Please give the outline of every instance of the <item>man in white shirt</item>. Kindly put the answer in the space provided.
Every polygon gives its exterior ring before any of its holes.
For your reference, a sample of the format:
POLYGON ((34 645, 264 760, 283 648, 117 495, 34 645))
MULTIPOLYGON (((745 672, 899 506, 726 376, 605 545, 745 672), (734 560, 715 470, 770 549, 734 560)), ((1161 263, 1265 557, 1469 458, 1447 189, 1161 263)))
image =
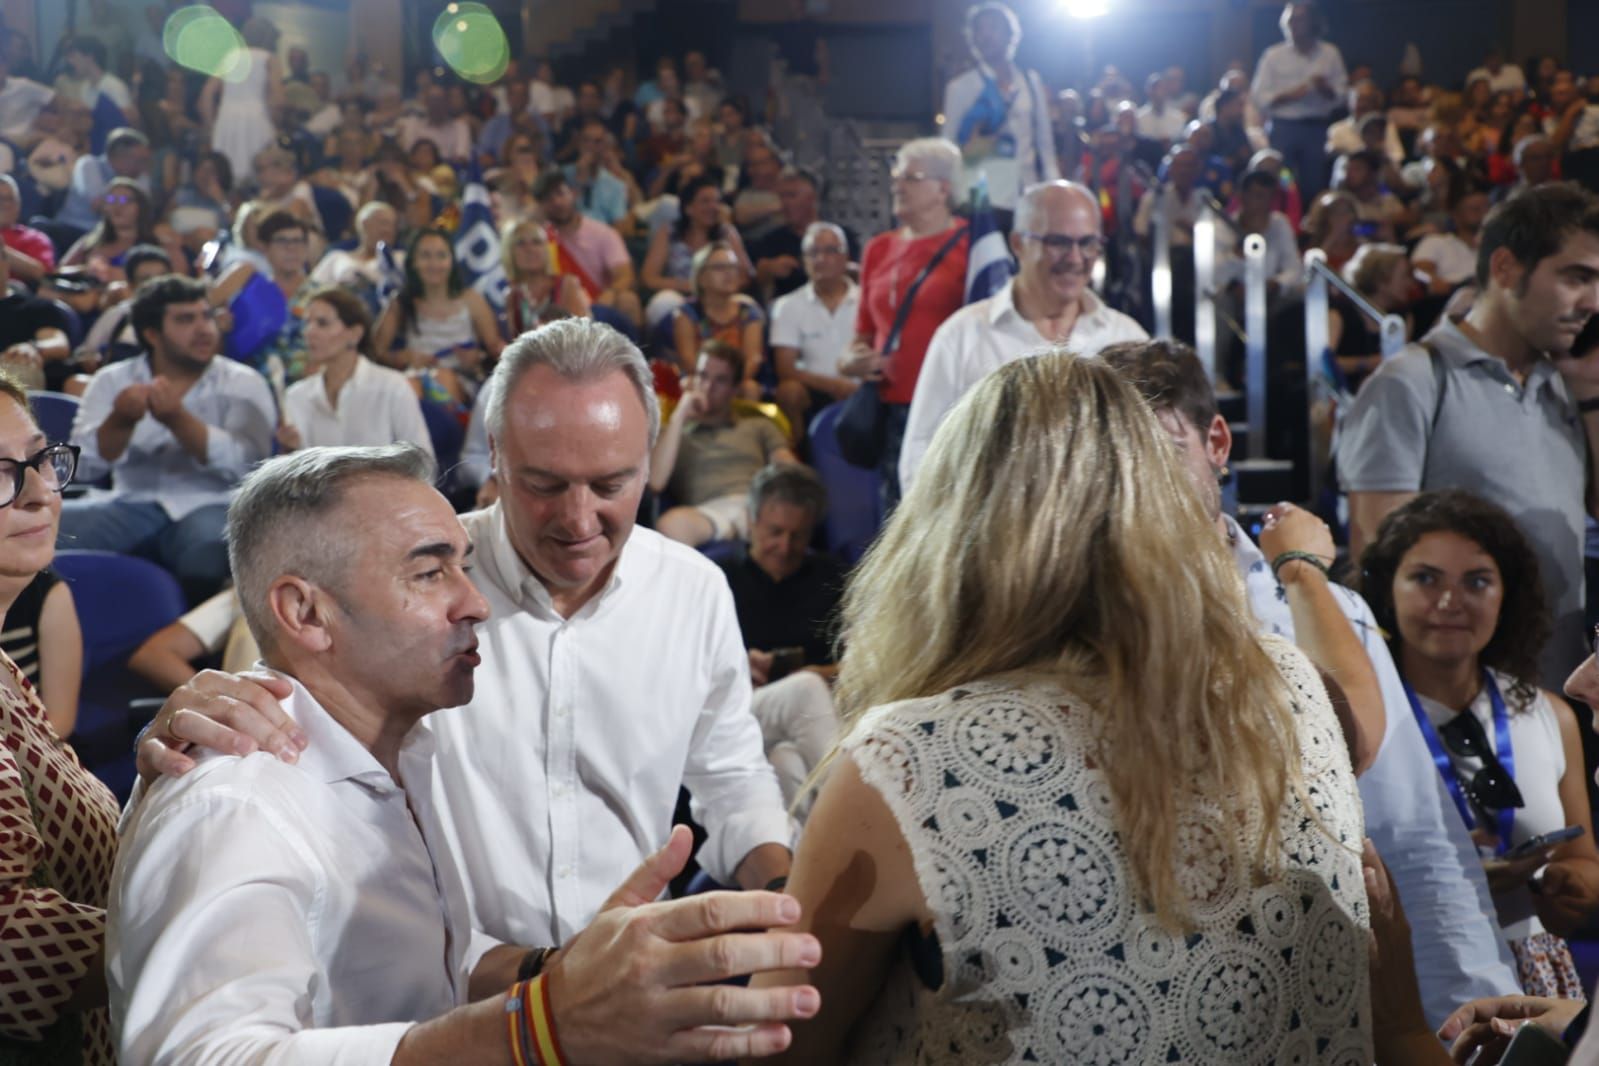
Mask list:
POLYGON ((58 545, 62 549, 97 549, 148 556, 175 573, 193 603, 212 595, 228 576, 227 555, 221 538, 230 491, 251 467, 269 454, 277 415, 269 386, 263 376, 220 354, 221 339, 203 283, 171 274, 146 284, 135 299, 129 318, 147 355, 107 365, 91 377, 73 426, 71 441, 81 449, 79 473, 88 482, 113 472, 116 484, 111 492, 67 500, 63 505, 58 545))
POLYGON ((451 163, 463 163, 470 160, 473 147, 471 128, 465 119, 451 114, 447 90, 441 85, 430 85, 423 96, 424 115, 408 116, 401 121, 400 143, 408 152, 418 140, 426 139, 432 142, 438 150, 440 158, 451 163))
POLYGON ((1048 93, 1038 72, 1016 67, 1012 61, 1021 38, 1020 23, 1007 5, 990 0, 968 9, 965 32, 976 66, 952 79, 946 87, 939 134, 961 147, 969 183, 984 175, 991 204, 1002 215, 1013 210, 1023 189, 1033 183, 1060 179, 1048 107, 1048 93))
POLYGON ((1436 294, 1448 293, 1475 276, 1478 256, 1477 249, 1482 223, 1490 207, 1489 194, 1486 189, 1462 180, 1450 206, 1450 214, 1453 225, 1452 232, 1432 234, 1422 239, 1411 253, 1412 264, 1416 273, 1426 279, 1431 290, 1436 294))
MULTIPOLYGON (((1327 127, 1325 154, 1330 157, 1353 154, 1367 147, 1362 131, 1362 122, 1368 115, 1382 115, 1384 105, 1383 94, 1373 81, 1365 79, 1350 88, 1351 114, 1327 127)), ((1396 125, 1386 121, 1382 150, 1396 167, 1404 163, 1404 150, 1396 125)))
POLYGON ((781 923, 794 901, 763 893, 720 897, 713 908, 691 901, 648 905, 687 850, 682 834, 623 885, 590 935, 554 954, 474 939, 433 796, 434 739, 424 719, 439 708, 471 699, 479 656, 474 631, 489 609, 469 577, 472 541, 432 482, 432 462, 408 444, 366 449, 314 449, 275 459, 248 478, 230 512, 228 530, 242 608, 270 669, 293 686, 284 707, 308 741, 298 759, 205 754, 186 776, 157 780, 124 821, 108 911, 106 981, 122 1061, 395 1064, 524 1061, 511 1045, 518 1015, 528 1021, 533 999, 546 1005, 564 1054, 571 1062, 662 1062, 770 1053, 787 1037, 769 1024, 743 1034, 695 1029, 704 1022, 793 1017, 815 995, 762 1003, 759 991, 722 989, 721 1003, 740 1018, 711 1013, 686 983, 818 955, 814 939, 782 933, 713 938, 729 926, 706 921, 717 906, 739 910, 759 930, 781 923))
POLYGON ((1347 74, 1341 54, 1335 45, 1321 40, 1320 11, 1307 0, 1290 0, 1284 7, 1280 23, 1285 40, 1266 49, 1259 62, 1250 92, 1267 120, 1272 147, 1282 153, 1299 186, 1305 203, 1310 203, 1325 188, 1327 177, 1325 138, 1331 115, 1347 90, 1347 74))
POLYGON ((1468 74, 1466 80, 1467 85, 1479 77, 1486 78, 1492 92, 1513 92, 1519 94, 1524 93, 1527 87, 1525 75, 1521 67, 1513 63, 1506 63, 1501 51, 1495 47, 1485 57, 1483 66, 1475 69, 1468 74))
POLYGON ((542 944, 562 942, 591 919, 608 891, 645 855, 666 842, 680 788, 686 788, 708 837, 697 857, 702 868, 718 883, 758 888, 788 874, 791 827, 750 706, 749 668, 730 591, 718 568, 698 552, 634 524, 660 422, 652 376, 639 350, 609 326, 569 318, 528 333, 505 349, 492 380, 486 416, 499 501, 463 519, 476 548, 476 582, 491 605, 491 618, 479 630, 484 663, 471 705, 442 712, 431 722, 441 745, 436 775, 445 824, 472 903, 475 929, 501 941, 542 944))
MULTIPOLYGON (((1232 548, 1260 629, 1294 640, 1325 673, 1338 677, 1350 704, 1371 698, 1370 681, 1376 684, 1376 700, 1364 714, 1352 710, 1345 718, 1366 815, 1366 828, 1398 884, 1413 931, 1415 963, 1427 1019, 1436 1027, 1457 1007, 1475 997, 1505 995, 1519 989, 1514 969, 1498 930, 1481 862, 1431 760, 1390 654, 1369 607, 1361 597, 1299 560, 1286 563, 1276 576, 1261 548, 1221 509, 1219 476, 1231 453, 1231 435, 1216 406, 1212 386, 1192 350, 1168 341, 1112 347, 1103 356, 1134 382, 1172 438, 1218 532, 1232 548), (1363 674, 1364 697, 1349 679, 1363 674)), ((1276 557, 1296 548, 1331 558, 1332 537, 1315 517, 1290 507, 1274 511, 1261 543, 1276 557)))
POLYGON ((1188 116, 1178 107, 1168 101, 1169 85, 1165 74, 1157 72, 1150 75, 1146 81, 1146 103, 1137 110, 1137 129, 1139 136, 1157 142, 1165 149, 1180 136, 1188 120, 1188 116))
POLYGON ((120 176, 137 182, 146 193, 150 192, 149 166, 151 159, 151 149, 145 134, 128 127, 119 127, 108 134, 103 155, 86 154, 78 158, 73 168, 68 194, 55 215, 56 221, 86 229, 93 227, 100 219, 101 199, 109 182, 120 176))
POLYGON ((1089 288, 1092 267, 1102 250, 1101 214, 1093 192, 1075 183, 1056 181, 1028 188, 1019 203, 1009 245, 1021 265, 1018 274, 992 297, 964 307, 944 322, 931 339, 909 410, 899 469, 901 484, 908 488, 938 427, 959 399, 987 374, 1008 362, 1051 346, 1063 345, 1086 357, 1115 342, 1144 339, 1147 333, 1131 318, 1107 307, 1089 288))
POLYGON ((126 116, 131 115, 133 102, 130 90, 123 80, 106 71, 106 47, 99 39, 89 36, 79 36, 72 39, 63 50, 62 57, 71 74, 62 74, 56 81, 57 96, 70 99, 92 113, 101 96, 106 96, 126 116))
POLYGON ((26 150, 41 141, 49 132, 38 125, 39 117, 55 102, 55 94, 52 89, 26 78, 11 75, 9 71, 8 39, 10 31, 0 30, 0 137, 26 150))
POLYGON ((853 341, 855 322, 859 307, 859 288, 848 274, 849 259, 846 235, 840 225, 817 221, 807 228, 800 244, 804 266, 810 280, 798 290, 778 299, 773 307, 770 337, 778 380, 776 400, 794 426, 804 426, 808 415, 853 393, 859 381, 839 374, 838 365, 853 341))

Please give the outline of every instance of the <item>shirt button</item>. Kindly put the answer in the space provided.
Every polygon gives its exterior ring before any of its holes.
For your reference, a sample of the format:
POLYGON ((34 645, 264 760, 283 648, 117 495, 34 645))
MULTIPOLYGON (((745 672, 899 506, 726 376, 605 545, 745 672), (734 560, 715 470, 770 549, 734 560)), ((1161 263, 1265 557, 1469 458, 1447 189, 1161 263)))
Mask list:
POLYGON ((553 795, 563 798, 570 794, 571 790, 569 786, 563 783, 559 783, 553 786, 552 791, 553 795))
POLYGON ((559 876, 563 878, 571 878, 574 874, 574 868, 569 864, 562 866, 559 870, 559 876))

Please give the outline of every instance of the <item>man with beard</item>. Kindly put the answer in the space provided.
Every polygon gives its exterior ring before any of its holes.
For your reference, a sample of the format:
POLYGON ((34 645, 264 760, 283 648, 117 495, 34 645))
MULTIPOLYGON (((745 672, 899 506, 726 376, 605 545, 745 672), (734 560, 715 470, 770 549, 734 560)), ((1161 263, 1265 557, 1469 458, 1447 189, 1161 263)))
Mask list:
POLYGON ((1554 616, 1553 636, 1544 650, 1542 684, 1556 690, 1585 655, 1583 551, 1585 518, 1599 500, 1599 421, 1599 350, 1572 359, 1572 346, 1599 304, 1599 199, 1570 183, 1532 188, 1496 207, 1484 224, 1477 252, 1476 278, 1480 292, 1468 316, 1457 324, 1446 317, 1424 338, 1386 362, 1366 381, 1346 417, 1336 461, 1349 496, 1352 553, 1357 557, 1386 515, 1421 491, 1455 488, 1470 490, 1503 506, 1517 519, 1535 549, 1554 616))
POLYGON ((1009 244, 1021 267, 1017 276, 992 297, 966 306, 946 320, 933 335, 913 395, 899 468, 902 485, 907 489, 935 432, 953 405, 985 375, 1006 363, 1046 347, 1063 344, 1081 356, 1093 355, 1109 344, 1148 337, 1132 318, 1106 307, 1090 289, 1090 275, 1103 246, 1100 211, 1092 191, 1077 183, 1054 181, 1028 187, 1018 205, 1009 244))

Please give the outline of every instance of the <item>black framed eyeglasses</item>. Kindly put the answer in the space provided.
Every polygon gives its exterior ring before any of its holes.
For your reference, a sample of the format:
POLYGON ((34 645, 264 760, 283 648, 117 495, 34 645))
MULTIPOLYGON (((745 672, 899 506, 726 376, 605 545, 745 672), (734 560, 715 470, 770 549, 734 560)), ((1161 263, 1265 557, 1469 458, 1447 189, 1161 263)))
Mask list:
POLYGON ((39 475, 48 489, 59 493, 73 480, 81 448, 68 444, 52 444, 23 460, 0 458, 0 507, 10 506, 21 493, 27 472, 31 468, 39 475), (10 473, 9 479, 4 475, 8 469, 10 473))
POLYGON ((1458 714, 1438 729, 1439 736, 1451 752, 1462 757, 1480 759, 1482 766, 1465 785, 1468 796, 1478 807, 1490 810, 1524 807, 1524 800, 1515 782, 1495 755, 1481 723, 1472 712, 1467 711, 1458 714))

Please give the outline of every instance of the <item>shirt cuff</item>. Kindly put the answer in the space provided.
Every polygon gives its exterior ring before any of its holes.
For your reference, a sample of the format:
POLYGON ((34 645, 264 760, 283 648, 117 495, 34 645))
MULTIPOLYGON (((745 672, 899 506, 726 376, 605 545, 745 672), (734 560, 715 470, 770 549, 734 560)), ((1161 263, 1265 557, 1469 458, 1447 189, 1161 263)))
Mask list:
POLYGON ((792 849, 798 826, 788 815, 779 801, 775 806, 746 808, 726 815, 717 829, 710 834, 697 855, 698 863, 716 883, 731 887, 735 886, 734 872, 745 857, 758 846, 771 843, 792 849))
POLYGON ((394 1022, 374 1025, 302 1030, 292 1038, 292 1061, 337 1063, 344 1066, 389 1066, 402 1039, 415 1026, 415 1022, 394 1022))

